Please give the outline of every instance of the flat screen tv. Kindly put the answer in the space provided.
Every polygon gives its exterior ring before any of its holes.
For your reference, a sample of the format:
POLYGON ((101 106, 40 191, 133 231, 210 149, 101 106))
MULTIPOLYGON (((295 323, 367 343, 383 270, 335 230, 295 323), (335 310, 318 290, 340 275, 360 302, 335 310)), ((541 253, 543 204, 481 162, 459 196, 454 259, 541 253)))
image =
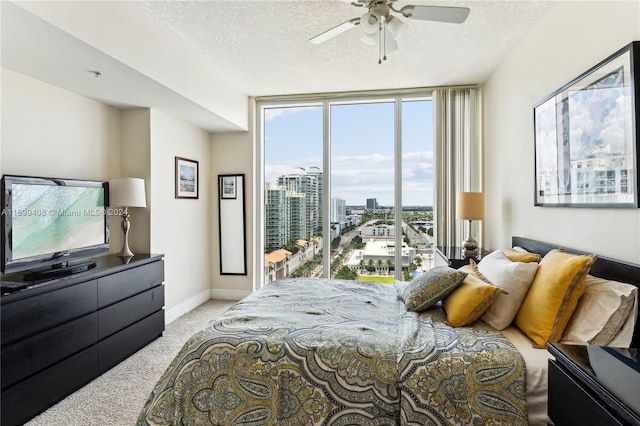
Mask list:
POLYGON ((25 280, 34 279, 43 279, 60 275, 67 275, 92 267, 95 263, 86 260, 90 257, 108 252, 109 247, 108 182, 98 181, 3 175, 1 184, 2 198, 2 273, 7 274, 26 271, 32 272, 25 275, 25 280))

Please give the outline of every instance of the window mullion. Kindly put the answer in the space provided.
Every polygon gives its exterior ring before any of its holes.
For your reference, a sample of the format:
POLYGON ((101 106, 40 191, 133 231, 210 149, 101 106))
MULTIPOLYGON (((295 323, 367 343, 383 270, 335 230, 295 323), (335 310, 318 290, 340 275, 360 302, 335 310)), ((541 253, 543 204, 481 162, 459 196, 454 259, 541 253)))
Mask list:
POLYGON ((395 253, 394 260, 395 266, 394 275, 395 279, 402 280, 402 216, 403 211, 402 206, 402 99, 398 95, 395 100, 394 111, 394 194, 395 214, 394 218, 395 230, 395 253))
POLYGON ((330 128, 331 124, 330 113, 330 103, 326 98, 323 102, 323 179, 322 184, 323 210, 324 212, 322 220, 323 238, 323 271, 322 275, 325 279, 331 277, 331 209, 331 169, 330 128))

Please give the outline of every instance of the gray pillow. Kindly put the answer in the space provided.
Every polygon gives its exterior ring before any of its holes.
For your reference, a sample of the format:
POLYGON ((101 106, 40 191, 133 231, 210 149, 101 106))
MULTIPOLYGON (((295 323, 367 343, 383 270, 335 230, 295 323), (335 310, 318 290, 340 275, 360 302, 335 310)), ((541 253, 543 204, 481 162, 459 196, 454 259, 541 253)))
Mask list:
POLYGON ((428 309, 447 296, 464 281, 467 274, 449 267, 443 266, 433 268, 412 280, 404 291, 402 295, 398 295, 404 300, 407 310, 418 312, 428 309))

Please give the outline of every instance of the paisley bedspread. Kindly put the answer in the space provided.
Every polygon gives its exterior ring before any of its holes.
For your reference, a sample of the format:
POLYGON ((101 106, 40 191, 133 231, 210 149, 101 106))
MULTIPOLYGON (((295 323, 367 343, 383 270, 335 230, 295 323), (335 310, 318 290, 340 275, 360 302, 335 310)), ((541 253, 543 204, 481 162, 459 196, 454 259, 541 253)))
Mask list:
POLYGON ((392 286, 363 282, 304 278, 277 281, 248 296, 187 341, 154 388, 138 420, 137 425, 516 425, 527 424, 524 362, 513 345, 498 332, 480 322, 471 327, 454 328, 445 324, 446 316, 439 306, 422 313, 407 312, 392 286))

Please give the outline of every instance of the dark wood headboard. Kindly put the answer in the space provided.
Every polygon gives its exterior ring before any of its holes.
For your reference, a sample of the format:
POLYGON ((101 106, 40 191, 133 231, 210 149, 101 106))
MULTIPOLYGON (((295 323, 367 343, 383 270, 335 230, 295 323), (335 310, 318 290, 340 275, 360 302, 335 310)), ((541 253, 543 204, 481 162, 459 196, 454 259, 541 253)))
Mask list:
MULTIPOLYGON (((638 287, 640 293, 640 265, 598 256, 598 258, 590 270, 591 275, 606 279, 628 283, 638 287)), ((537 253, 543 256, 549 251, 560 247, 567 252, 578 254, 592 254, 587 252, 565 247, 561 245, 547 243, 534 240, 528 238, 512 236, 512 246, 519 246, 531 252, 537 253)), ((640 316, 639 314, 635 327, 631 346, 636 348, 640 347, 640 316)))

